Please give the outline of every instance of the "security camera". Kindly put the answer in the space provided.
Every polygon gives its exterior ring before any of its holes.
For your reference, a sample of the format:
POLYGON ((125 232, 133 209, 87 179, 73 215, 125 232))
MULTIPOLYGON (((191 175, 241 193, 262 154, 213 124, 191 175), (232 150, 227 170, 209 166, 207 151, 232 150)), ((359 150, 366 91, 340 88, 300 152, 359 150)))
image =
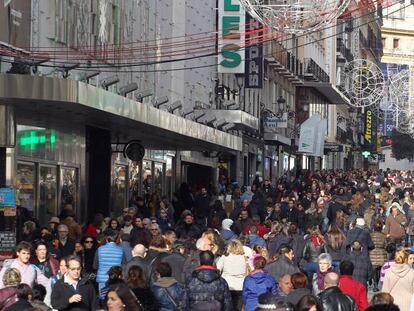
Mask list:
POLYGON ((194 112, 194 109, 192 107, 188 107, 184 109, 181 114, 182 117, 186 117, 194 112))
POLYGON ((134 82, 119 88, 118 93, 120 95, 125 97, 127 94, 132 92, 138 89, 138 87, 137 83, 134 82))
POLYGON ((182 107, 182 102, 179 100, 177 100, 168 107, 168 111, 171 113, 174 113, 175 110, 183 108, 182 107))
POLYGON ((216 117, 213 115, 208 115, 210 116, 206 116, 202 121, 202 123, 203 123, 207 125, 213 126, 214 121, 216 121, 216 117))
POLYGON ((235 129, 236 125, 234 123, 230 123, 228 124, 224 126, 223 126, 222 130, 224 131, 228 131, 234 129, 235 129))
POLYGON ((217 128, 221 128, 228 124, 228 123, 225 119, 222 118, 218 119, 215 123, 215 127, 217 128))
POLYGON ((108 87, 117 83, 120 81, 118 77, 118 76, 114 75, 116 76, 111 76, 103 79, 101 83, 101 85, 104 89, 108 90, 108 87))
POLYGON ((163 105, 167 103, 169 100, 167 96, 162 96, 164 97, 155 98, 153 101, 153 106, 157 108, 159 108, 163 105))
POLYGON ((135 95, 137 100, 140 102, 145 98, 153 95, 153 92, 150 90, 143 90, 145 91, 140 91, 135 95))
POLYGON ((194 114, 194 118, 192 119, 198 122, 205 114, 205 112, 203 111, 199 111, 201 110, 197 111, 194 114))
POLYGON ((89 80, 94 77, 99 75, 102 72, 98 71, 92 71, 88 72, 85 72, 80 75, 80 79, 79 80, 84 82, 89 83, 89 80))

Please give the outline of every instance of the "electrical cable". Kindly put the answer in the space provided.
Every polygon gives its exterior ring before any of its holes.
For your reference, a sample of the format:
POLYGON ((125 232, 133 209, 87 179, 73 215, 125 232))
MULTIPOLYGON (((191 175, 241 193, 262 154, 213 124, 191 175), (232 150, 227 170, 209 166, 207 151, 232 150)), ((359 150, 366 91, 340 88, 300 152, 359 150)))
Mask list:
MULTIPOLYGON (((88 66, 86 67, 80 66, 76 69, 86 69, 86 71, 96 68, 120 68, 128 66, 130 67, 143 66, 150 66, 159 64, 190 60, 205 57, 212 56, 216 56, 220 53, 215 52, 212 53, 178 59, 168 60, 137 64, 136 63, 119 65, 93 66, 88 66)), ((131 73, 154 72, 160 72, 180 70, 190 70, 199 68, 203 68, 217 66, 217 64, 213 64, 209 65, 206 65, 190 67, 174 68, 167 69, 145 70, 140 71, 134 70, 101 70, 101 72, 120 73, 131 73)), ((294 49, 298 47, 306 46, 338 35, 345 32, 345 30, 341 31, 341 32, 325 37, 299 45, 293 47, 285 50, 290 50, 294 49)), ((411 5, 411 3, 387 14, 386 16, 393 14, 411 5)), ((38 66, 44 67, 59 68, 59 66, 53 65, 41 64, 38 66)), ((377 19, 376 18, 357 26, 357 28, 369 24, 377 19)), ((369 12, 366 14, 351 19, 354 20, 362 18, 373 13, 374 12, 369 12)), ((333 28, 337 26, 337 24, 324 28, 325 29, 333 28)), ((274 41, 272 38, 271 40, 260 42, 259 43, 263 43, 274 41)), ((302 37, 310 34, 303 34, 302 37)), ((64 64, 66 65, 69 63, 65 62, 64 64)), ((320 32, 320 30, 314 32, 320 32)), ((298 36, 295 38, 299 38, 300 36, 298 36)), ((12 61, 8 62, 12 64, 12 61)), ((345 21, 341 23, 345 23, 345 21)), ((253 44, 254 45, 258 43, 253 44)))

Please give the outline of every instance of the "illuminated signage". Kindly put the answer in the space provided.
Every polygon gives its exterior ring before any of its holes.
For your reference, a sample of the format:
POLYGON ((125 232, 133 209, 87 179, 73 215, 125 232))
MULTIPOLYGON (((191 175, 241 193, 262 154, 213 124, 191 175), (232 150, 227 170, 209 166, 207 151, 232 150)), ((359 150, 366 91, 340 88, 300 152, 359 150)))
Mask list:
POLYGON ((52 148, 54 148, 56 144, 56 135, 54 130, 31 130, 29 131, 24 131, 18 132, 18 145, 25 149, 35 150, 39 147, 48 145, 52 148))

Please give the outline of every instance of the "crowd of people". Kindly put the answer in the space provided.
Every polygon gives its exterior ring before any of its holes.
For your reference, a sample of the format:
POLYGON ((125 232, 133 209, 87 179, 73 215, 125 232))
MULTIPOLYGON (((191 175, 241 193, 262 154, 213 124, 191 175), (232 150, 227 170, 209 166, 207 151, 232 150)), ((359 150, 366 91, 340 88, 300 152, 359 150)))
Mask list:
POLYGON ((414 311, 414 253, 412 247, 414 240, 414 175, 409 171, 323 170, 315 172, 303 172, 294 176, 286 175, 277 180, 276 184, 256 178, 250 187, 240 187, 234 183, 220 182, 216 190, 211 187, 192 188, 183 183, 171 201, 154 193, 145 197, 135 196, 119 216, 109 219, 98 213, 88 224, 79 224, 73 207, 66 204, 58 216, 52 217, 47 225, 38 223, 36 219, 21 219, 15 259, 5 261, 0 272, 0 311, 27 310, 97 310, 106 309, 111 311, 224 310, 360 311, 391 310, 414 311))

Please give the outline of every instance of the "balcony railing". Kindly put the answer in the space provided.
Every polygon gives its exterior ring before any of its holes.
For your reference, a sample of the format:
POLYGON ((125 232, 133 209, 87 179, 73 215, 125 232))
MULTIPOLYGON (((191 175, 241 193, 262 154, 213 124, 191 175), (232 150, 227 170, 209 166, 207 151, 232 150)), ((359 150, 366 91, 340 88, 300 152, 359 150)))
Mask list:
POLYGON ((304 61, 304 76, 305 80, 309 81, 330 82, 330 78, 328 74, 311 58, 305 58, 304 61))
POLYGON ((281 75, 285 76, 290 80, 299 82, 301 77, 303 76, 303 63, 296 57, 285 48, 281 43, 277 42, 272 42, 272 51, 271 53, 273 60, 270 66, 274 66, 276 71, 278 71, 281 75))

